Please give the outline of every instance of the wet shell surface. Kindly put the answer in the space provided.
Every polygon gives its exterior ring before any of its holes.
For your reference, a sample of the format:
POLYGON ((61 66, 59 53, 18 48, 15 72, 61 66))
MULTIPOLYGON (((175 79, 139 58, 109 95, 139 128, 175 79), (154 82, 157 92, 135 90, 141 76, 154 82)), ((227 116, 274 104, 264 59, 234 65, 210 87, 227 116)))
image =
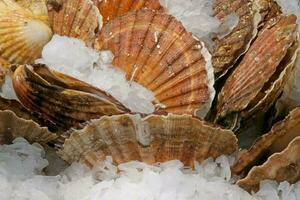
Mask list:
POLYGON ((250 45, 250 43, 257 34, 257 27, 261 19, 261 17, 258 11, 255 7, 253 1, 249 0, 215 0, 213 7, 214 14, 219 20, 224 21, 225 17, 232 13, 236 13, 239 17, 239 21, 237 26, 231 31, 231 33, 222 38, 215 38, 213 41, 215 46, 212 50, 212 61, 215 73, 217 77, 221 76, 226 73, 228 69, 230 69, 240 56, 246 52, 250 45))
POLYGON ((127 12, 140 10, 143 9, 157 10, 158 11, 162 10, 159 0, 93 0, 94 2, 97 6, 103 19, 103 23, 105 24, 111 20, 112 20, 127 13, 127 12))
POLYGON ((126 73, 128 80, 133 80, 137 82, 153 92, 157 101, 158 112, 166 112, 180 114, 190 114, 204 117, 210 108, 212 100, 215 94, 213 86, 214 82, 213 69, 210 63, 210 55, 202 43, 193 37, 192 34, 187 32, 180 22, 170 15, 159 13, 148 10, 135 11, 121 17, 116 18, 103 27, 101 32, 96 39, 95 46, 96 50, 111 50, 115 56, 113 62, 114 65, 120 68, 126 73))
POLYGON ((288 146, 288 147, 281 152, 273 154, 264 164, 260 166, 254 167, 244 179, 238 181, 237 184, 245 189, 249 191, 254 190, 258 188, 260 182, 264 180, 275 180, 279 182, 287 181, 291 183, 294 183, 300 180, 300 136, 297 136, 288 146))
POLYGON ((46 22, 47 16, 37 16, 29 9, 22 7, 17 3, 13 1, 9 0, 1 0, 0 3, 0 57, 11 63, 17 63, 21 64, 28 63, 32 63, 36 58, 40 57, 43 46, 51 39, 52 33, 50 28, 46 22))
POLYGON ((84 129, 72 131, 59 151, 59 155, 68 162, 80 161, 90 167, 93 167, 99 161, 105 160, 106 156, 112 156, 114 162, 118 164, 134 160, 142 161, 151 164, 176 159, 180 160, 187 166, 193 166, 194 161, 202 161, 209 157, 215 158, 223 154, 228 155, 237 150, 237 140, 235 136, 231 131, 212 126, 200 120, 187 115, 175 115, 171 114, 167 116, 152 115, 146 118, 142 118, 138 115, 123 115, 108 117, 106 116, 96 120, 91 121, 84 129))
POLYGON ((85 83, 60 73, 54 71, 50 71, 45 65, 35 65, 31 66, 27 65, 21 65, 15 70, 13 80, 13 86, 18 97, 22 104, 30 110, 41 114, 43 118, 53 122, 60 127, 69 128, 77 124, 106 115, 120 114, 126 111, 116 100, 99 90, 85 83))
POLYGON ((3 83, 4 83, 6 74, 10 71, 9 70, 10 63, 5 60, 4 59, 0 57, 0 89, 3 83))
POLYGON ((96 33, 102 26, 101 17, 97 8, 92 1, 88 0, 52 0, 48 2, 48 6, 49 18, 52 29, 54 33, 62 36, 66 36, 80 39, 84 41, 87 45, 91 45, 94 39, 96 33))
POLYGON ((4 111, 0 111, 0 144, 6 144, 10 143, 14 139, 18 137, 22 137, 26 138, 30 143, 34 142, 45 143, 53 140, 57 137, 56 134, 50 132, 47 128, 43 127, 41 127, 37 124, 31 120, 26 120, 18 117, 11 111, 6 110, 4 111))
POLYGON ((292 71, 296 57, 297 51, 296 17, 292 15, 290 16, 284 16, 271 20, 259 34, 258 37, 251 46, 239 65, 234 69, 232 73, 226 81, 221 91, 218 96, 217 111, 217 121, 225 120, 229 121, 224 123, 227 126, 233 127, 238 118, 246 118, 257 111, 264 112, 271 106, 281 93, 283 87, 292 71))

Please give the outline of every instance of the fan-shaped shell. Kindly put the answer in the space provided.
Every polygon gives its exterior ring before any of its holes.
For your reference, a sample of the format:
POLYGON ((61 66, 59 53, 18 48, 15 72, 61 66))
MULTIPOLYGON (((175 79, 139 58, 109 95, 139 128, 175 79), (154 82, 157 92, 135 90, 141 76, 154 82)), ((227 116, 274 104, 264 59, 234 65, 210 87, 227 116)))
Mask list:
POLYGON ((297 53, 297 49, 296 18, 293 14, 290 16, 282 16, 276 19, 271 20, 259 34, 258 37, 251 46, 239 65, 233 70, 233 72, 226 81, 218 97, 217 110, 218 110, 217 119, 224 119, 229 121, 229 125, 232 125, 237 116, 245 118, 257 111, 263 112, 267 110, 278 97, 282 91, 283 87, 292 71, 297 53))
POLYGON ((9 70, 10 63, 0 57, 0 89, 3 83, 4 83, 6 74, 10 71, 9 70))
POLYGON ((215 46, 212 50, 212 61, 215 73, 218 77, 226 73, 228 69, 232 67, 232 66, 240 56, 246 52, 250 45, 250 42, 253 40, 257 33, 257 29, 258 25, 261 20, 261 17, 259 13, 259 9, 255 7, 254 1, 248 0, 215 0, 213 6, 214 14, 219 20, 223 21, 228 14, 235 13, 239 16, 239 21, 236 27, 232 31, 231 33, 224 37, 219 39, 217 38, 214 39, 215 46))
POLYGON ((112 156, 115 163, 118 164, 134 160, 142 161, 151 164, 176 159, 181 160, 186 166, 193 166, 193 161, 202 161, 209 157, 217 157, 224 154, 226 155, 231 154, 237 150, 237 140, 235 136, 231 131, 218 128, 190 116, 186 115, 151 116, 142 119, 139 115, 120 115, 109 117, 106 116, 96 120, 91 121, 84 129, 71 131, 70 136, 65 142, 58 153, 64 159, 69 162, 79 161, 84 163, 90 167, 93 167, 99 161, 105 160, 105 156, 112 156))
POLYGON ((96 39, 95 46, 96 50, 111 50, 115 56, 113 62, 114 65, 124 70, 129 80, 133 80, 137 82, 153 92, 158 102, 157 107, 161 106, 160 111, 173 113, 198 115, 202 117, 206 115, 210 107, 214 94, 213 84, 214 82, 212 66, 210 64, 210 55, 202 44, 189 33, 185 29, 175 18, 169 15, 156 12, 149 10, 140 10, 142 11, 132 12, 111 21, 104 27, 96 39))
POLYGON ((48 13, 46 4, 46 0, 15 0, 19 5, 31 11, 33 15, 43 21, 47 24, 49 24, 48 13))
POLYGON ((117 17, 121 16, 131 11, 135 11, 143 9, 158 10, 156 11, 162 10, 159 0, 93 0, 98 8, 101 14, 103 19, 103 23, 105 24, 111 20, 112 20, 117 17))
POLYGON ((233 171, 238 174, 255 164, 256 161, 262 156, 267 153, 271 153, 278 152, 282 151, 295 137, 300 136, 300 107, 293 110, 283 121, 279 122, 275 125, 273 127, 269 133, 265 134, 259 138, 257 140, 249 150, 242 152, 236 162, 232 168, 233 171))
POLYGON ((34 142, 45 143, 53 140, 57 137, 56 134, 50 132, 47 128, 43 127, 43 128, 34 122, 30 120, 26 120, 18 117, 11 111, 6 110, 4 111, 0 111, 0 144, 6 144, 10 143, 13 139, 18 137, 22 137, 26 138, 29 142, 34 142))
POLYGON ((48 6, 49 18, 52 29, 54 33, 59 35, 77 38, 83 40, 87 45, 91 45, 95 36, 95 32, 102 26, 101 17, 97 8, 92 1, 88 0, 62 0, 60 1, 56 0, 48 1, 48 6))
POLYGON ((51 71, 46 67, 42 65, 25 66, 21 65, 14 71, 13 84, 16 94, 23 105, 32 111, 39 113, 43 116, 43 118, 51 121, 62 127, 67 128, 94 118, 99 118, 100 116, 107 115, 121 114, 127 110, 120 105, 117 101, 105 93, 85 83, 57 72, 51 71))
POLYGON ((18 4, 13 1, 9 0, 1 0, 0 3, 0 56, 4 59, 11 63, 30 63, 39 57, 40 57, 43 46, 49 41, 52 35, 51 29, 45 22, 46 16, 36 16, 28 9, 22 7, 18 4))
POLYGON ((258 188, 260 182, 264 180, 275 180, 279 182, 287 181, 291 183, 294 183, 300 180, 300 136, 298 136, 289 144, 287 148, 282 151, 283 152, 276 153, 270 157, 268 159, 264 164, 260 166, 254 167, 244 179, 238 181, 237 184, 245 189, 249 191, 254 190, 258 188))

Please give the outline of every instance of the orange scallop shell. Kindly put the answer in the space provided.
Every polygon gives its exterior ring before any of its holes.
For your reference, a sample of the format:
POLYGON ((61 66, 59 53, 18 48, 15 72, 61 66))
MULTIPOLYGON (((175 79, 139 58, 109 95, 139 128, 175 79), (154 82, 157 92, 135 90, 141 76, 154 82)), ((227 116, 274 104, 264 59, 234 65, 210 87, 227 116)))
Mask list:
POLYGON ((297 41, 296 26, 296 17, 292 15, 290 16, 282 16, 276 19, 271 20, 260 33, 238 66, 234 69, 232 73, 226 81, 221 91, 218 96, 217 111, 218 109, 217 119, 220 119, 237 115, 244 115, 244 118, 257 110, 264 111, 271 106, 280 94, 287 79, 293 68, 297 52, 296 45, 297 41))
POLYGON ((162 10, 162 8, 159 2, 159 0, 93 0, 96 5, 98 8, 103 19, 103 23, 105 24, 117 17, 121 16, 131 11, 135 11, 143 9, 158 10, 156 11, 162 10))
POLYGON ((124 163, 129 161, 136 160, 152 164, 176 159, 180 160, 187 166, 193 166, 194 161, 202 161, 210 157, 216 158, 221 155, 229 155, 237 150, 237 140, 233 132, 213 126, 190 116, 186 115, 176 115, 172 114, 165 116, 153 115, 142 119, 139 115, 130 115, 106 116, 96 120, 92 120, 83 130, 73 130, 69 132, 70 137, 66 139, 64 144, 58 153, 63 159, 70 163, 79 161, 92 168, 97 162, 105 160, 106 156, 112 156, 113 160, 116 164, 124 163))
POLYGON ((48 1, 48 10, 49 20, 54 34, 58 34, 64 36, 72 37, 80 39, 84 41, 87 45, 91 45, 95 36, 95 34, 101 26, 101 18, 99 12, 97 8, 92 1, 88 0, 63 0, 61 1, 55 0, 51 1, 48 1))
POLYGON ((97 37, 94 47, 98 50, 111 50, 115 56, 113 62, 114 65, 122 69, 126 73, 128 80, 132 80, 137 82, 153 92, 156 98, 158 107, 160 112, 168 112, 180 114, 191 114, 203 117, 209 110, 214 94, 213 84, 214 84, 213 70, 210 64, 210 55, 206 50, 202 43, 193 37, 191 33, 187 32, 180 22, 173 17, 169 15, 148 10, 142 10, 129 13, 121 17, 116 18, 103 27, 102 31, 97 37))

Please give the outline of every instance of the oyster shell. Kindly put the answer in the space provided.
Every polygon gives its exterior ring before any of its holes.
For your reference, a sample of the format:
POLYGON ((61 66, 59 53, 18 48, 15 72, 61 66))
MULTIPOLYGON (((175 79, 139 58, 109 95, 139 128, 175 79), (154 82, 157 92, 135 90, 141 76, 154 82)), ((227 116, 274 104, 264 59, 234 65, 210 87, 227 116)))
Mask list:
POLYGON ((60 127, 69 128, 80 123, 105 115, 111 115, 120 114, 128 111, 115 100, 105 93, 85 83, 55 71, 50 71, 45 65, 21 65, 15 70, 13 80, 13 86, 18 97, 22 104, 30 110, 41 114, 43 118, 51 121, 55 123, 60 127))
POLYGON ((234 69, 232 73, 226 81, 221 91, 218 96, 216 121, 218 121, 229 127, 234 127, 241 118, 247 118, 257 111, 264 112, 270 107, 282 92, 283 86, 286 82, 293 69, 297 53, 298 44, 296 30, 296 17, 292 15, 290 16, 281 16, 270 21, 260 33, 238 66, 234 69))
POLYGON ((20 6, 20 5, 13 1, 9 0, 1 0, 0 3, 0 56, 5 60, 11 63, 31 63, 40 56, 43 47, 50 39, 52 35, 51 29, 45 21, 48 16, 37 16, 30 10, 20 6))
POLYGON ((265 154, 268 154, 281 151, 288 145, 290 141, 294 139, 295 137, 300 136, 300 106, 291 112, 284 120, 274 125, 269 133, 265 134, 256 140, 252 147, 249 150, 242 152, 236 162, 232 168, 233 172, 239 174, 248 168, 252 165, 261 157, 265 154))
POLYGON ((213 70, 210 64, 210 55, 202 43, 193 37, 192 34, 187 32, 180 22, 173 17, 169 15, 149 10, 142 10, 129 13, 121 17, 116 18, 108 23, 97 37, 94 47, 98 50, 111 50, 115 56, 113 62, 114 65, 124 70, 129 80, 133 80, 137 82, 153 92, 156 98, 159 112, 169 112, 179 114, 190 114, 204 117, 210 108, 215 92, 213 87, 214 81, 213 70))
POLYGON ((95 32, 102 26, 101 21, 101 17, 97 8, 92 1, 88 0, 63 0, 59 1, 57 0, 48 1, 48 6, 49 18, 52 29, 54 33, 59 35, 77 38, 83 40, 87 45, 91 45, 93 41, 95 36, 95 32))
POLYGON ((175 115, 171 114, 167 116, 153 115, 142 119, 139 115, 122 115, 110 117, 106 116, 96 120, 92 120, 84 129, 69 131, 70 137, 66 139, 58 154, 69 163, 79 161, 92 168, 98 161, 105 160, 106 156, 112 156, 115 163, 118 164, 134 160, 142 161, 151 164, 170 160, 179 159, 187 166, 193 166, 193 161, 202 161, 209 157, 215 158, 223 154, 228 155, 237 150, 237 140, 235 136, 231 131, 212 126, 191 116, 185 115, 175 115))
POLYGON ((282 151, 283 152, 276 153, 270 157, 268 159, 264 164, 260 166, 254 167, 244 179, 238 181, 237 184, 245 189, 249 191, 252 190, 256 190, 262 180, 275 180, 279 182, 287 181, 291 183, 294 183, 300 180, 300 136, 298 136, 289 144, 287 148, 282 151))
POLYGON ((105 24, 111 20, 115 19, 115 18, 123 15, 131 11, 136 11, 141 9, 145 9, 158 10, 156 11, 162 10, 159 0, 93 0, 96 5, 98 8, 103 18, 103 23, 105 24))
POLYGON ((6 110, 4 111, 0 111, 0 144, 7 144, 11 142, 14 138, 18 137, 22 137, 26 138, 29 142, 34 142, 45 143, 53 140, 57 138, 56 134, 50 132, 47 128, 43 127, 41 127, 37 124, 34 122, 30 120, 26 120, 18 117, 11 111, 6 110))
POLYGON ((226 16, 232 13, 236 13, 239 17, 239 22, 237 26, 231 31, 231 33, 222 38, 216 38, 213 40, 215 45, 212 50, 212 61, 215 73, 217 77, 219 77, 225 74, 229 68, 231 68, 240 56, 246 52, 250 45, 250 42, 253 40, 257 33, 257 29, 258 25, 261 20, 261 17, 259 13, 259 9, 255 5, 254 1, 248 0, 215 0, 213 6, 214 15, 223 22, 226 16))

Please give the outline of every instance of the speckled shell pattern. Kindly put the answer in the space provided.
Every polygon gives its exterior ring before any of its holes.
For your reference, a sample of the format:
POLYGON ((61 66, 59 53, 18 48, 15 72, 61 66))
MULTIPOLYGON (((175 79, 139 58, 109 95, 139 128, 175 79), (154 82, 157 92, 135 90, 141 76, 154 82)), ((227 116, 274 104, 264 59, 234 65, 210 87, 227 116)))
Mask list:
POLYGON ((143 9, 148 9, 158 11, 163 11, 163 9, 160 4, 158 0, 93 0, 96 5, 98 8, 103 19, 103 24, 105 24, 112 20, 129 12, 133 11, 137 11, 143 9))
POLYGON ((143 11, 132 12, 111 21, 105 26, 97 37, 94 47, 98 50, 111 50, 115 56, 113 62, 114 65, 124 70, 129 80, 135 81, 152 91, 156 97, 158 110, 161 112, 166 112, 180 114, 188 114, 197 115, 197 112, 207 113, 214 95, 213 82, 213 71, 208 57, 207 60, 202 53, 205 49, 201 42, 193 37, 191 33, 187 32, 180 22, 170 15, 160 13, 149 10, 141 10, 143 11))
POLYGON ((87 166, 92 167, 98 162, 105 160, 106 156, 112 156, 114 163, 118 164, 134 160, 142 161, 151 164, 177 159, 181 160, 186 166, 193 166, 194 161, 202 161, 210 157, 215 158, 223 154, 228 155, 237 150, 237 141, 235 135, 230 131, 209 124, 187 115, 175 115, 171 114, 167 116, 154 115, 144 118, 137 115, 122 115, 109 117, 105 116, 100 119, 91 121, 84 129, 71 131, 70 137, 66 139, 59 153, 63 159, 69 162, 79 161, 86 164, 87 166))
POLYGON ((109 115, 120 114, 128 111, 119 104, 118 102, 108 95, 90 85, 54 71, 50 71, 46 66, 40 65, 27 66, 21 65, 15 70, 13 78, 13 86, 18 97, 24 106, 34 112, 40 113, 44 119, 54 122, 58 126, 68 128, 92 119, 98 118, 104 115, 109 115))
POLYGON ((250 43, 256 35, 257 31, 258 25, 261 19, 259 12, 259 10, 255 8, 253 1, 249 0, 215 0, 213 7, 214 14, 219 20, 223 21, 227 15, 232 14, 233 12, 239 16, 239 21, 236 27, 227 35, 223 38, 216 38, 213 40, 215 46, 212 50, 212 61, 215 73, 217 77, 224 75, 236 62, 238 58, 248 50, 250 43))
POLYGON ((0 111, 0 144, 7 144, 12 142, 12 140, 18 137, 23 137, 29 141, 30 142, 38 142, 42 144, 46 143, 53 140, 57 138, 56 134, 51 132, 45 127, 41 127, 36 123, 31 120, 28 120, 20 118, 13 112, 11 111, 6 110, 4 111, 0 111))
POLYGON ((218 102, 217 107, 218 111, 217 118, 220 118, 243 112, 245 116, 249 111, 254 112, 254 107, 256 110, 263 109, 267 110, 271 104, 277 99, 286 81, 286 77, 291 71, 295 57, 297 51, 293 50, 293 56, 289 55, 289 49, 297 42, 296 25, 296 17, 292 15, 290 16, 281 16, 275 19, 270 20, 259 34, 257 38, 251 46, 239 64, 226 81, 221 91, 218 96, 218 102), (290 60, 286 62, 284 58, 286 55, 290 56, 290 60))

